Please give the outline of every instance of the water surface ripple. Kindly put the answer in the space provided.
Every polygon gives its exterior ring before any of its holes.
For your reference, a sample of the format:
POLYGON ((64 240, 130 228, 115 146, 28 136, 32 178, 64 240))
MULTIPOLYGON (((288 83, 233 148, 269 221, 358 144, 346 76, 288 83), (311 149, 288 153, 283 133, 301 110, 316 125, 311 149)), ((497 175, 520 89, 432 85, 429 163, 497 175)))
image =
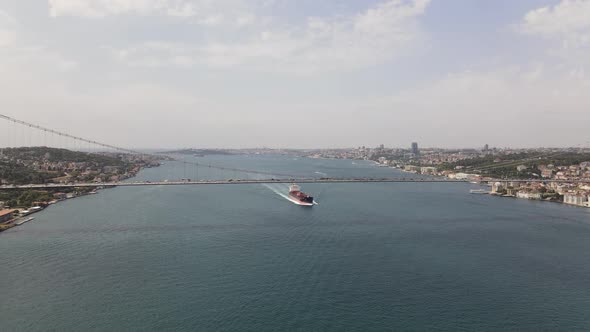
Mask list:
MULTIPOLYGON (((314 195, 320 204, 310 209, 294 205, 276 193, 287 187, 252 185, 117 188, 55 205, 36 215, 36 220, 0 234, 0 306, 2 331, 70 331, 159 330, 274 331, 284 330, 327 331, 438 330, 442 331, 505 330, 590 330, 590 209, 566 207, 562 205, 468 194, 469 184, 406 183, 356 184, 309 184, 302 189, 314 195)), ((407 176, 394 170, 376 167, 368 162, 259 156, 215 156, 197 160, 235 167, 332 176, 407 176)), ((188 177, 182 164, 172 163, 140 173, 140 180, 188 177)), ((224 174, 201 170, 199 176, 237 178, 241 174, 224 174)))

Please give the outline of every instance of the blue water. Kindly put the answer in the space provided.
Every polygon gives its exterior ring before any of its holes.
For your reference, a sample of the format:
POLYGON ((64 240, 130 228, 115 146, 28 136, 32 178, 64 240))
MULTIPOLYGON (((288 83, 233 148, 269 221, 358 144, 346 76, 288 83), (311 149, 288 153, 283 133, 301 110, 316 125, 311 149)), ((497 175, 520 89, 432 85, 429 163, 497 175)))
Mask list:
MULTIPOLYGON (((315 196, 319 204, 311 209, 294 205, 278 194, 287 190, 287 185, 239 185, 117 188, 57 204, 36 215, 35 220, 0 234, 0 331, 180 330, 251 331, 301 330, 305 331, 460 330, 590 330, 590 210, 557 204, 468 194, 471 184, 386 183, 382 184, 304 184, 303 190, 315 196)), ((317 160, 270 156, 212 156, 193 160, 236 167, 318 176, 410 176, 391 169, 379 168, 368 162, 344 160, 317 160)), ((144 170, 138 178, 148 180, 190 178, 239 178, 240 174, 202 169, 198 172, 175 161, 161 167, 144 170)))

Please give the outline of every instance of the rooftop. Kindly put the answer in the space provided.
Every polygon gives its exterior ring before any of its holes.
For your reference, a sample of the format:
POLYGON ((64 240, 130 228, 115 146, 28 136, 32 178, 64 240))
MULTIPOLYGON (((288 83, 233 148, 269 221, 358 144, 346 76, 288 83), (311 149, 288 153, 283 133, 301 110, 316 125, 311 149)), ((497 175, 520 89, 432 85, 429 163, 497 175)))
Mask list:
POLYGON ((17 210, 11 209, 2 209, 4 210, 0 210, 0 217, 13 213, 13 212, 17 210))

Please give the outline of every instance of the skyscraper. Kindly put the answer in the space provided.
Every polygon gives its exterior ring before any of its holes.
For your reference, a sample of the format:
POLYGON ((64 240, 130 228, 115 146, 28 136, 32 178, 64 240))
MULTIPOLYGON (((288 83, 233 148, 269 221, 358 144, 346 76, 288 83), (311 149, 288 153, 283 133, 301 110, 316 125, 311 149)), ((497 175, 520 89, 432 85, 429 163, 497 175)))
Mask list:
POLYGON ((418 143, 416 142, 412 142, 411 147, 411 152, 416 155, 420 154, 419 153, 418 143))

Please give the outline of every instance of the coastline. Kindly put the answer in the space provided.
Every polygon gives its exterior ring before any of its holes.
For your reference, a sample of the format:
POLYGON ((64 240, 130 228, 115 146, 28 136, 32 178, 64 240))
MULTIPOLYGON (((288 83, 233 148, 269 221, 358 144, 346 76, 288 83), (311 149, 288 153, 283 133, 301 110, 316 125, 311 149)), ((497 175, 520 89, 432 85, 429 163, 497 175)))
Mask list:
MULTIPOLYGON (((27 222, 18 223, 25 220, 28 218, 32 218, 30 221, 35 218, 30 217, 32 215, 41 212, 50 207, 63 201, 69 200, 82 197, 87 196, 98 194, 98 190, 105 189, 103 188, 99 188, 87 193, 83 193, 60 199, 49 202, 46 206, 36 210, 30 212, 24 215, 21 215, 8 221, 4 223, 0 224, 0 233, 7 230, 15 227, 20 226, 27 222)), ((18 208, 14 210, 19 210, 18 208)))
MULTIPOLYGON (((491 191, 484 194, 488 195, 503 198, 511 198, 528 200, 544 202, 559 203, 568 206, 582 208, 590 208, 590 204, 589 206, 565 203, 563 200, 539 199, 531 198, 519 197, 515 195, 507 195, 491 191)), ((374 165, 378 167, 385 167, 396 170, 406 173, 415 174, 421 176, 423 175, 442 179, 444 178, 448 178, 447 176, 438 174, 422 174, 415 171, 411 171, 398 167, 383 164, 378 161, 374 160, 368 160, 374 165)), ((499 178, 498 180, 484 181, 479 181, 476 183, 470 182, 474 184, 481 186, 492 187, 494 182, 503 182, 499 178)), ((314 159, 341 159, 339 158, 321 157, 319 158, 311 158, 314 159)), ((362 161, 367 159, 354 159, 350 158, 347 160, 356 161, 362 161)))
MULTIPOLYGON (((107 187, 97 187, 88 192, 84 192, 76 194, 72 194, 68 193, 65 197, 47 202, 47 204, 39 209, 37 209, 24 215, 17 217, 3 223, 0 223, 0 233, 18 226, 20 226, 27 222, 19 223, 32 215, 45 210, 53 205, 57 204, 63 201, 69 200, 86 196, 94 195, 98 194, 100 190, 107 189, 115 188, 117 186, 109 186, 107 187)), ((136 177, 143 169, 149 167, 142 167, 131 176, 125 178, 125 180, 132 179, 136 177)), ((151 166, 148 168, 154 167, 158 167, 162 164, 155 166, 151 166)), ((24 211, 20 209, 16 208, 14 210, 22 211, 24 211)), ((32 207, 28 208, 31 209, 32 207)))

